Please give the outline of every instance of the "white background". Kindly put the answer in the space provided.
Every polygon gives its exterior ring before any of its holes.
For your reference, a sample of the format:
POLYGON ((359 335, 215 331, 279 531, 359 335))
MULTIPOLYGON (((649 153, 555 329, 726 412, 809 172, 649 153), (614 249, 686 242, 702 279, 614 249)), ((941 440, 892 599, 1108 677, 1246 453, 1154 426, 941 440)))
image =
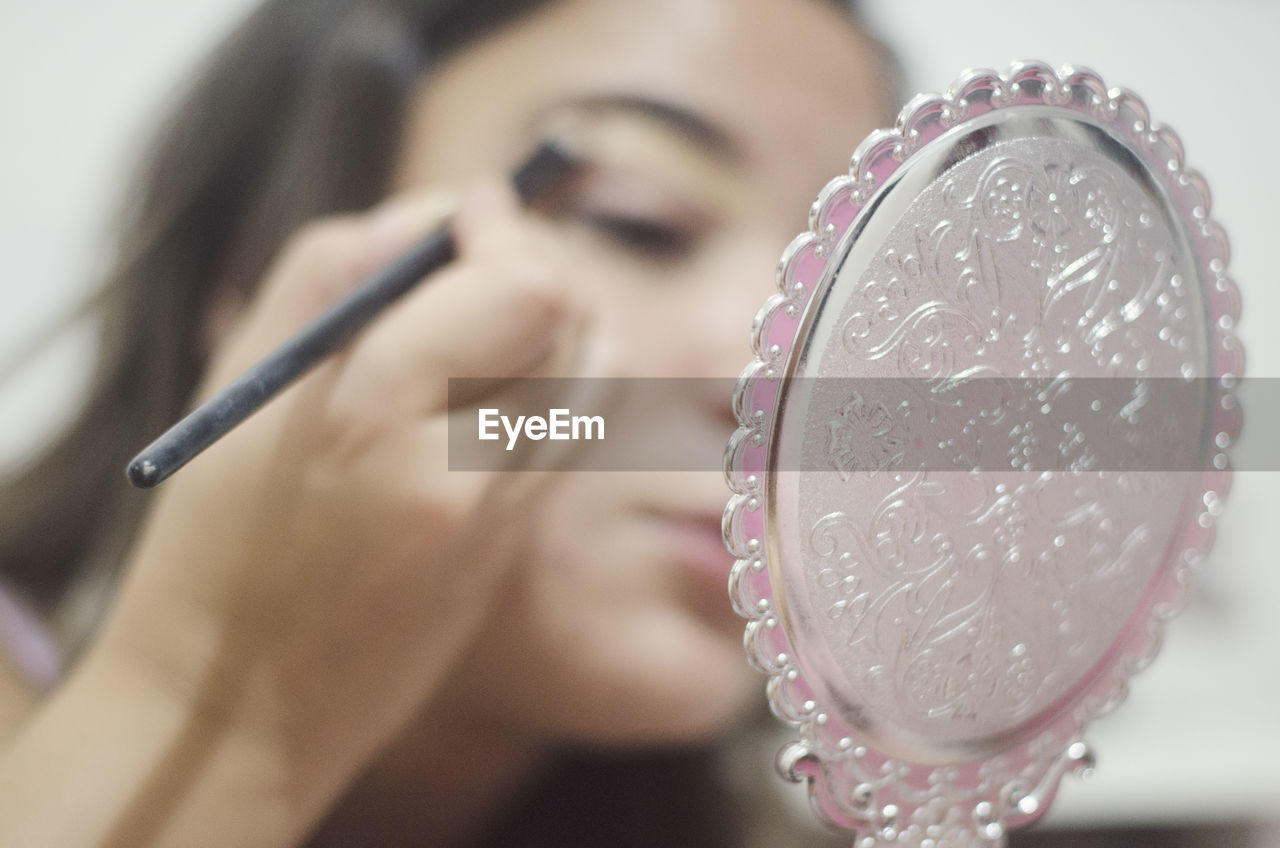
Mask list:
MULTIPOLYGON (((1280 334, 1268 325, 1280 312, 1280 289, 1274 286, 1272 250, 1280 240, 1275 209, 1280 193, 1280 111, 1276 104, 1280 3, 1263 0, 1078 0, 1074 3, 874 1, 870 13, 906 61, 911 90, 942 91, 965 66, 1004 67, 1017 58, 1090 66, 1110 84, 1139 91, 1156 118, 1180 132, 1191 164, 1205 174, 1214 190, 1214 214, 1233 239, 1232 271, 1243 291, 1245 308, 1241 332, 1248 349, 1250 376, 1280 377, 1280 334)), ((0 0, 0 258, 0 364, 45 331, 108 261, 103 238, 136 143, 180 76, 253 0, 46 0, 0 0)), ((1158 664, 1137 680, 1130 703, 1090 734, 1100 754, 1099 773, 1089 782, 1068 781, 1052 815, 1054 821, 1127 822, 1280 817, 1280 571, 1275 565, 1280 473, 1239 473, 1200 599, 1174 626, 1158 664)), ((75 400, 86 345, 73 337, 0 386, 0 465, 17 463, 75 400)), ((1246 440, 1272 435, 1246 430, 1246 440)))

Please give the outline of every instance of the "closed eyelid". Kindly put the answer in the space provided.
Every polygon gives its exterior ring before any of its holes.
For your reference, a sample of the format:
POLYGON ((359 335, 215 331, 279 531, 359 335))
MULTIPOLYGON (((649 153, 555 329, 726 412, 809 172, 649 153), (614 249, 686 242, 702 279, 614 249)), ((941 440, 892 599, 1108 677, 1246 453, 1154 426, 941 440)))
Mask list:
POLYGON ((680 226, 656 219, 582 210, 574 216, 576 220, 615 242, 651 259, 665 261, 688 257, 701 240, 697 233, 680 226))
POLYGON ((695 191, 669 184, 666 178, 648 169, 634 169, 608 166, 595 168, 588 162, 579 175, 567 184, 560 197, 561 201, 581 209, 589 209, 608 217, 659 220, 693 231, 703 229, 711 223, 715 210, 695 191))
POLYGON ((641 218, 679 228, 694 235, 736 219, 751 207, 745 196, 746 190, 736 174, 720 172, 693 158, 668 152, 657 146, 638 144, 634 150, 622 151, 616 148, 602 153, 589 148, 576 156, 582 166, 551 200, 551 206, 561 203, 614 218, 641 218))

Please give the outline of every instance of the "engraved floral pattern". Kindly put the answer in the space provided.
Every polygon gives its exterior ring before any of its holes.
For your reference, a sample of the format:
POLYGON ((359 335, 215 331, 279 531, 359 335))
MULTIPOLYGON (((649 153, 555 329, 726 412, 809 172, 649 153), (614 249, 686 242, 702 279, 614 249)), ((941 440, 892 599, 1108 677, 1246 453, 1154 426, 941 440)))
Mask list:
POLYGON ((903 436, 895 410, 890 410, 884 403, 867 401, 860 393, 855 392, 846 403, 836 410, 836 416, 827 421, 825 450, 831 464, 847 481, 856 469, 883 469, 900 462, 903 456, 903 436))
MULTIPOLYGON (((1072 141, 1040 137, 990 144, 923 191, 857 280, 846 280, 847 269, 830 286, 844 298, 837 337, 816 356, 820 376, 900 371, 925 378, 926 389, 890 407, 856 393, 834 409, 818 401, 806 426, 826 430, 825 455, 844 480, 877 492, 860 527, 845 512, 823 512, 843 496, 817 478, 807 488, 831 494, 801 505, 801 526, 809 526, 810 545, 799 552, 814 576, 806 593, 834 624, 825 633, 847 679, 857 680, 859 707, 903 731, 961 741, 999 734, 1026 722, 1064 694, 1107 651, 1161 561, 1157 540, 1167 537, 1185 494, 1185 481, 1169 475, 1159 493, 1127 510, 1108 476, 1067 477, 1049 472, 1024 479, 930 473, 896 475, 894 486, 877 487, 874 475, 892 466, 913 471, 903 447, 911 421, 965 422, 957 438, 952 427, 916 428, 947 436, 944 460, 961 469, 967 456, 998 454, 1000 469, 1031 472, 1046 447, 1081 460, 1095 448, 1090 438, 1063 445, 1058 420, 1039 415, 1063 398, 1072 376, 1164 375, 1204 370, 1191 345, 1185 353, 1158 337, 1192 337, 1204 319, 1199 303, 1185 303, 1180 318, 1133 305, 1153 290, 1169 302, 1191 299, 1174 286, 1174 235, 1156 223, 1147 193, 1100 154, 1072 141), (1005 379, 966 416, 954 411, 974 402, 973 379, 1048 377, 1022 393, 1005 379), (1148 343, 1131 348, 1117 327, 1148 343), (1155 244, 1153 251, 1135 250, 1139 238, 1155 244), (1108 219, 1129 222, 1118 231, 1108 219)), ((1129 444, 1155 431, 1137 398, 1117 411, 1108 404, 1103 437, 1129 444)))

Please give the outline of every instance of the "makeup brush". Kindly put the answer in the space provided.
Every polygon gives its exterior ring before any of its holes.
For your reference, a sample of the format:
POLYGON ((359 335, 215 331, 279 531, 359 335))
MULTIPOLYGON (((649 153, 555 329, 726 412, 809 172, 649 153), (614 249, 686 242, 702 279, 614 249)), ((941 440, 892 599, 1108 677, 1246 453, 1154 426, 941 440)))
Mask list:
MULTIPOLYGON (((375 317, 418 284, 425 277, 455 259, 457 246, 447 223, 368 279, 365 283, 205 403, 170 428, 135 457, 125 470, 130 483, 141 489, 157 485, 250 416, 323 359, 341 349, 375 317)), ((558 143, 544 140, 513 174, 512 184, 521 202, 530 204, 561 183, 577 166, 577 161, 558 143)))

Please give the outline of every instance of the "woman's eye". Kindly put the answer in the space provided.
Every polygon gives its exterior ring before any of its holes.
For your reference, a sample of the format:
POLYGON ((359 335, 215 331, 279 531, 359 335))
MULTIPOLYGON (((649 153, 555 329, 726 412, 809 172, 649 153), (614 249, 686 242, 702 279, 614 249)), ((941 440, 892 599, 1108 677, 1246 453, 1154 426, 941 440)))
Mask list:
POLYGON ((655 219, 597 212, 583 212, 578 216, 584 224, 619 246, 649 259, 667 261, 683 258, 694 250, 696 236, 686 228, 655 219))

